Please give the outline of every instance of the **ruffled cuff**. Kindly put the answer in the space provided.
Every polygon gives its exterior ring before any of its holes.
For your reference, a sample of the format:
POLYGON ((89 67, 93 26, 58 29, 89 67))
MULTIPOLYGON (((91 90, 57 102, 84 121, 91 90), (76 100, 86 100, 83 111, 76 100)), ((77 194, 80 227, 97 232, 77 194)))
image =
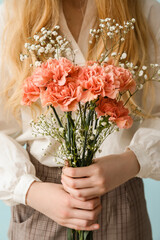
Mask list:
POLYGON ((150 162, 149 160, 150 156, 149 155, 145 149, 146 148, 142 145, 138 144, 139 145, 132 144, 127 147, 127 149, 128 149, 132 150, 136 156, 140 166, 140 170, 138 174, 137 173, 136 177, 144 178, 148 178, 150 174, 151 170, 151 168, 149 162, 150 162))
POLYGON ((38 181, 41 182, 40 179, 39 180, 36 176, 29 174, 25 174, 27 175, 23 175, 20 179, 18 183, 15 188, 13 198, 15 202, 20 203, 26 205, 25 201, 26 195, 28 191, 29 188, 34 181, 38 181))

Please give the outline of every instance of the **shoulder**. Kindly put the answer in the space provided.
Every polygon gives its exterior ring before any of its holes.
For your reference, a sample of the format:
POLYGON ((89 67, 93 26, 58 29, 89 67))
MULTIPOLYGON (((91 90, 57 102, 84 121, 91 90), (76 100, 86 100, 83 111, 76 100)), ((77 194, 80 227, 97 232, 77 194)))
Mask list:
POLYGON ((5 24, 6 20, 5 19, 5 7, 4 3, 2 4, 0 4, 0 43, 1 45, 1 41, 2 37, 5 24))
POLYGON ((160 3, 156 0, 141 0, 142 2, 142 6, 144 10, 144 14, 151 28, 156 35, 160 30, 160 3))
POLYGON ((4 24, 5 14, 5 4, 3 3, 1 4, 0 5, 0 19, 2 22, 0 22, 0 25, 3 21, 4 24))
POLYGON ((160 3, 156 0, 141 0, 142 6, 144 10, 144 13, 147 18, 149 17, 152 11, 155 11, 158 17, 159 14, 158 14, 160 10, 160 3))
POLYGON ((2 35, 3 31, 6 21, 5 6, 5 4, 3 3, 1 4, 0 5, 0 37, 2 35))

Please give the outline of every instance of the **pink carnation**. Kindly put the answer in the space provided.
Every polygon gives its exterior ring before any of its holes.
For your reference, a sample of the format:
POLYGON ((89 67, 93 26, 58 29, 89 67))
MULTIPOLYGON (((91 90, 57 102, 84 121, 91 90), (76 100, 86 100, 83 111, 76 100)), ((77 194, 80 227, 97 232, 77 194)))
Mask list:
POLYGON ((119 91, 121 92, 129 90, 132 94, 134 92, 136 87, 136 83, 130 71, 126 69, 112 65, 104 64, 103 66, 105 69, 106 77, 105 92, 105 96, 109 97, 110 98, 115 99, 117 94, 119 91))
POLYGON ((42 66, 37 68, 36 69, 33 75, 33 81, 35 85, 35 86, 40 87, 38 88, 44 87, 49 83, 52 81, 53 74, 51 70, 47 68, 46 63, 42 64, 42 66))
POLYGON ((23 96, 21 104, 24 105, 31 105, 31 103, 36 102, 40 95, 40 91, 38 87, 34 84, 33 80, 33 76, 29 77, 25 80, 23 87, 23 96))
POLYGON ((60 106, 63 111, 70 111, 75 110, 79 101, 86 102, 96 99, 100 96, 115 99, 119 91, 129 90, 133 92, 135 88, 135 82, 132 77, 132 75, 129 71, 122 68, 117 67, 113 65, 105 64, 102 66, 93 61, 87 62, 86 66, 82 67, 76 66, 70 61, 65 58, 60 58, 59 60, 55 59, 50 59, 37 68, 31 77, 27 78, 24 83, 23 96, 22 103, 28 105, 35 101, 41 96, 42 105, 44 106, 52 104, 54 106, 60 106))
POLYGON ((105 96, 110 98, 114 100, 119 92, 120 91, 129 90, 133 92, 135 88, 135 82, 132 77, 132 75, 128 70, 114 66, 114 65, 105 64, 102 66, 99 65, 94 62, 90 61, 89 63, 88 61, 87 66, 86 66, 82 68, 82 72, 79 77, 79 81, 84 90, 83 98, 82 101, 85 102, 90 101, 95 99, 99 96, 105 97, 105 96))
POLYGON ((37 87, 45 87, 52 81, 57 83, 60 85, 64 85, 66 82, 66 77, 74 71, 75 71, 75 67, 74 66, 70 61, 65 58, 60 58, 59 60, 55 59, 50 59, 46 62, 41 65, 41 67, 38 67, 35 71, 33 75, 34 83, 37 87))
POLYGON ((69 60, 65 58, 60 58, 59 60, 53 59, 49 60, 47 64, 48 64, 48 68, 52 69, 53 75, 53 81, 59 83, 57 84, 61 86, 64 85, 66 82, 66 77, 67 77, 71 74, 76 70, 74 65, 69 60))
POLYGON ((51 83, 49 84, 46 91, 42 91, 41 96, 42 106, 51 105, 55 107, 59 105, 60 105, 62 111, 75 111, 77 108, 77 103, 81 100, 83 91, 82 90, 81 86, 78 86, 74 79, 71 79, 67 81, 65 85, 61 86, 51 83))
POLYGON ((106 96, 112 99, 115 99, 117 95, 119 92, 119 85, 120 87, 118 76, 117 78, 116 69, 117 67, 113 66, 115 65, 110 65, 106 64, 102 67, 104 67, 105 75, 105 88, 104 86, 105 96, 106 96))
POLYGON ((82 72, 79 77, 78 79, 80 84, 84 90, 83 95, 82 102, 85 102, 90 101, 95 99, 100 95, 104 96, 104 82, 105 78, 104 75, 104 71, 102 67, 98 65, 91 62, 89 62, 90 65, 83 68, 82 67, 82 72))
POLYGON ((103 98, 99 98, 101 99, 97 102, 97 106, 95 110, 96 110, 97 114, 98 117, 103 116, 109 116, 109 120, 115 122, 120 129, 125 128, 129 128, 132 126, 133 122, 132 118, 127 114, 129 114, 129 110, 123 106, 123 102, 121 101, 117 102, 115 99, 103 98))
POLYGON ((61 107, 66 111, 70 109, 76 109, 72 107, 75 106, 80 96, 81 98, 80 89, 82 93, 81 86, 76 89, 77 85, 76 80, 77 82, 77 77, 81 68, 73 65, 70 61, 65 58, 61 58, 58 60, 54 59, 50 59, 46 62, 36 69, 32 76, 28 78, 24 81, 23 93, 23 97, 22 104, 29 105, 37 100, 40 95, 43 105, 47 105, 52 104, 54 107, 61 103, 61 107), (62 106, 63 101, 64 107, 62 106), (79 94, 78 96, 75 94, 79 94))
POLYGON ((132 94, 134 92, 136 88, 136 84, 135 80, 134 80, 132 75, 130 71, 126 69, 119 67, 118 66, 115 70, 116 74, 120 84, 120 90, 121 92, 129 90, 132 94))

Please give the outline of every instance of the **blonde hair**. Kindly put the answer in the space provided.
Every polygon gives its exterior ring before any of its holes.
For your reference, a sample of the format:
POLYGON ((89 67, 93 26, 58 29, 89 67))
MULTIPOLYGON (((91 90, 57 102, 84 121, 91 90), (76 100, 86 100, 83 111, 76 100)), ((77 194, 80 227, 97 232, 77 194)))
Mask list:
MULTIPOLYGON (((11 74, 9 79, 5 88, 5 95, 7 98, 7 106, 11 106, 14 115, 19 113, 20 108, 22 85, 25 78, 31 74, 29 66, 32 60, 28 60, 23 63, 21 62, 19 57, 20 53, 24 52, 24 43, 28 42, 28 38, 34 35, 43 27, 53 29, 59 20, 59 0, 23 0, 19 1, 15 0, 6 0, 6 9, 8 9, 7 19, 7 24, 4 33, 5 47, 2 55, 3 63, 7 63, 11 74)), ((95 0, 98 12, 98 18, 103 18, 110 17, 115 19, 120 24, 132 18, 136 18, 135 31, 128 32, 127 41, 119 46, 119 52, 123 52, 126 51, 128 55, 128 60, 134 62, 132 63, 142 65, 146 63, 148 59, 148 35, 153 36, 152 35, 146 20, 141 10, 142 8, 139 0, 95 0)), ((95 59, 95 44, 94 43, 89 47, 88 56, 88 60, 95 59)), ((103 50, 102 38, 98 43, 98 57, 103 50)), ((144 99, 148 90, 148 85, 146 85, 144 92, 144 99)), ((2 70, 4 69, 4 65, 2 63, 2 70)), ((3 78, 5 82, 5 73, 3 78)))

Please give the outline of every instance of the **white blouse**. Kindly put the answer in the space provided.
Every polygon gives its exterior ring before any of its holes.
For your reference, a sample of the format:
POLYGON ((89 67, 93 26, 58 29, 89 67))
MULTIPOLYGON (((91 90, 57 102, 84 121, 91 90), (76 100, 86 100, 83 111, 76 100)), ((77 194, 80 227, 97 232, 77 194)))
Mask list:
MULTIPOLYGON (((19 203, 25 204, 25 198, 27 191, 34 180, 40 181, 35 175, 35 169, 30 160, 28 153, 22 146, 26 143, 29 145, 31 154, 43 164, 52 167, 58 166, 53 156, 58 146, 56 141, 50 150, 47 147, 51 139, 47 137, 32 137, 32 130, 29 124, 32 119, 29 107, 22 107, 21 112, 22 124, 22 128, 20 128, 13 117, 5 113, 2 100, 0 98, 0 199, 10 205, 15 205, 19 203), (51 153, 44 157, 45 150, 42 149, 47 149, 46 151, 51 153)), ((111 134, 105 141, 102 146, 102 152, 95 157, 105 156, 105 155, 122 153, 128 147, 135 153, 140 165, 140 171, 137 176, 143 178, 151 178, 160 180, 160 95, 160 84, 157 83, 155 88, 156 102, 155 100, 154 113, 159 116, 159 117, 152 119, 145 120, 141 123, 137 122, 133 124, 132 128, 127 130, 121 130, 118 132, 111 134)), ((59 24, 63 33, 72 43, 73 49, 76 49, 76 64, 85 64, 85 56, 87 52, 89 29, 92 28, 96 18, 96 8, 92 0, 88 0, 87 6, 82 26, 79 37, 78 42, 75 41, 68 27, 61 6, 59 24)), ((143 4, 144 12, 158 41, 159 46, 160 44, 160 4, 154 0, 142 0, 143 4)), ((3 4, 0 8, 0 37, 1 37, 4 24, 3 9, 3 4)), ((152 45, 150 45, 150 56, 152 62, 154 49, 152 45)), ((158 60, 160 64, 160 51, 158 54, 158 60)), ((141 102, 141 93, 137 101, 141 102)))

